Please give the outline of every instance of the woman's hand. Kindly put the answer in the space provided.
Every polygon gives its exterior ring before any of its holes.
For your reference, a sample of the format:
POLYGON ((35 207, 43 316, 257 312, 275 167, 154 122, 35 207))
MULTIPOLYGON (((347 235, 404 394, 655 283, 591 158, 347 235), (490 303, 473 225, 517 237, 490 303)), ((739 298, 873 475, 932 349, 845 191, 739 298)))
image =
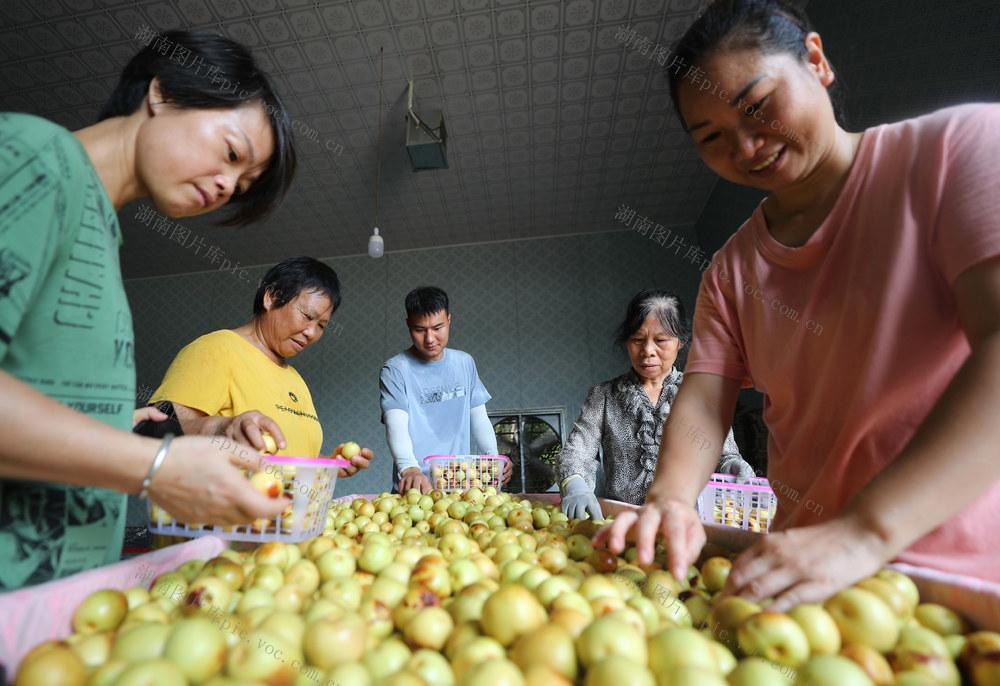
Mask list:
POLYGON ((756 475, 752 467, 738 455, 722 459, 717 469, 718 473, 736 476, 736 484, 748 484, 756 475))
POLYGON ((662 533, 665 538, 670 572, 678 579, 685 579, 689 565, 694 563, 706 541, 704 528, 696 509, 691 505, 674 499, 650 500, 651 494, 647 494, 647 503, 637 511, 630 510, 619 513, 612 522, 603 526, 594 536, 593 541, 595 546, 607 541, 609 549, 617 554, 624 550, 627 535, 636 542, 638 565, 651 564, 654 556, 654 546, 657 533, 662 533))
MULTIPOLYGON (((362 448, 360 453, 349 459, 351 463, 349 466, 340 468, 337 478, 346 478, 352 476, 362 469, 368 469, 370 462, 374 457, 374 452, 368 448, 362 448)), ((331 457, 335 459, 345 459, 341 453, 345 444, 341 443, 337 447, 331 457)))
POLYGON ((274 439, 279 450, 284 450, 287 446, 285 438, 278 424, 271 418, 255 410, 245 412, 233 417, 227 417, 216 415, 211 416, 200 410, 175 402, 171 402, 185 435, 223 436, 235 442, 250 446, 261 452, 267 452, 267 447, 264 442, 262 432, 268 431, 274 439))
POLYGON ((185 436, 176 438, 172 441, 162 465, 153 478, 149 490, 151 499, 162 507, 178 521, 219 525, 245 524, 260 518, 273 519, 292 502, 286 497, 272 499, 255 489, 239 468, 256 471, 265 465, 257 452, 241 445, 234 445, 217 437, 185 436))
POLYGON ((154 406, 145 406, 134 410, 132 428, 134 429, 141 421, 150 420, 157 422, 163 421, 167 419, 168 415, 158 409, 154 406))
POLYGON ((774 601, 767 609, 785 613, 798 604, 821 602, 840 590, 863 578, 875 574, 892 556, 881 538, 857 522, 842 516, 820 524, 768 534, 740 555, 733 566, 722 595, 739 595, 753 602, 774 597, 774 601))
POLYGON ((562 498, 560 504, 561 511, 571 519, 585 519, 589 516, 594 522, 603 522, 605 518, 600 504, 593 491, 582 476, 577 473, 567 478, 561 485, 562 498))
POLYGON ((637 511, 627 511, 617 514, 613 522, 604 526, 594 537, 594 545, 606 542, 612 551, 619 553, 625 549, 626 533, 636 541, 637 563, 642 566, 653 561, 655 540, 660 533, 664 536, 669 571, 678 579, 685 579, 689 565, 696 561, 706 540, 704 527, 694 506, 695 501, 719 461, 715 451, 703 449, 670 428, 682 426, 697 427, 709 445, 723 445, 735 407, 741 380, 705 373, 693 372, 686 375, 670 411, 670 424, 665 425, 660 443, 655 477, 646 494, 646 504, 637 511))
POLYGON ((257 451, 266 452, 266 445, 263 440, 262 431, 268 431, 274 439, 280 451, 288 446, 279 426, 274 420, 254 409, 231 418, 225 425, 224 434, 229 439, 251 446, 257 451))

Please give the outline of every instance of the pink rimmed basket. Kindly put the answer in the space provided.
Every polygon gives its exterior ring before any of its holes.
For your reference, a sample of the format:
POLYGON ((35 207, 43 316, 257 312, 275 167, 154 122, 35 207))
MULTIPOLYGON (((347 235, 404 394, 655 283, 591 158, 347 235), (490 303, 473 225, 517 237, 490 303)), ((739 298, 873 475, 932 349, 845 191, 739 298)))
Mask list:
POLYGON ((775 495, 766 478, 752 477, 749 484, 738 484, 734 475, 712 474, 697 500, 702 521, 706 523, 726 525, 759 533, 767 533, 776 510, 777 502, 775 495))
POLYGON ((448 492, 463 491, 473 487, 484 488, 492 486, 500 492, 505 464, 510 460, 505 455, 432 455, 424 458, 424 463, 429 466, 431 488, 448 492))
POLYGON ((277 541, 295 543, 317 536, 323 532, 340 467, 350 466, 349 460, 337 459, 267 456, 269 465, 265 471, 272 473, 282 482, 284 495, 292 500, 292 506, 273 520, 259 520, 255 522, 227 527, 179 523, 155 503, 148 502, 149 522, 148 528, 151 533, 192 538, 209 535, 230 540, 257 542, 277 541))

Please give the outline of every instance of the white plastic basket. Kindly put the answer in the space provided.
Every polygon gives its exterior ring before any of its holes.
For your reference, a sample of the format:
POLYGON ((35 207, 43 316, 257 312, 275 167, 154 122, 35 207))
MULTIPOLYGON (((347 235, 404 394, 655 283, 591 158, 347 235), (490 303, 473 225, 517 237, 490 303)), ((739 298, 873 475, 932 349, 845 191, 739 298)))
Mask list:
POLYGON ((749 484, 737 484, 735 475, 713 474, 698 498, 698 505, 702 520, 707 523, 722 524, 760 533, 767 533, 777 507, 777 500, 766 478, 752 477, 749 484))
POLYGON ((317 536, 323 532, 339 469, 350 464, 349 460, 335 459, 267 456, 270 466, 266 469, 282 481, 285 496, 292 500, 292 505, 274 520, 258 520, 252 523, 227 527, 179 523, 158 506, 148 500, 149 526, 150 533, 185 537, 216 536, 224 539, 256 542, 279 541, 294 543, 317 536))
POLYGON ((475 487, 482 488, 492 486, 500 491, 505 463, 509 462, 509 457, 502 455, 432 455, 424 458, 424 462, 429 466, 431 488, 447 492, 462 491, 475 487))

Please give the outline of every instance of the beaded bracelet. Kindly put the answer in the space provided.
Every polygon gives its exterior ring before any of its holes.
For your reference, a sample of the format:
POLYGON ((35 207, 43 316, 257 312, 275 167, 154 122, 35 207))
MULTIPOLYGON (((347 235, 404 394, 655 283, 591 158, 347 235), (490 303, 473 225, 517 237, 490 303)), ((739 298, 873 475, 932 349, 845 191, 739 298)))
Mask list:
POLYGON ((161 445, 155 457, 151 467, 146 477, 142 483, 141 489, 138 495, 139 498, 147 498, 150 485, 153 478, 163 462, 166 456, 173 434, 168 433, 163 437, 161 445))

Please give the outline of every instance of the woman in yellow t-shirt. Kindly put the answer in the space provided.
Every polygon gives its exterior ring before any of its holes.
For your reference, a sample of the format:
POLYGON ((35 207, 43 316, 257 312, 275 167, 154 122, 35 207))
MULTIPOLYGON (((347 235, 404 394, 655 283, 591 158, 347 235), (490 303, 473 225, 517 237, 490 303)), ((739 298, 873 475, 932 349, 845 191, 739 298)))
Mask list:
MULTIPOLYGON (((266 452, 263 431, 271 433, 282 456, 319 457, 324 435, 307 384, 287 360, 320 339, 341 299, 340 281, 332 268, 311 257, 294 257, 269 269, 255 295, 252 320, 240 327, 215 331, 200 337, 183 348, 174 359, 150 402, 169 401, 185 434, 222 435, 266 452)), ((373 454, 370 448, 351 458, 352 465, 341 469, 341 478, 367 467, 373 454)))

